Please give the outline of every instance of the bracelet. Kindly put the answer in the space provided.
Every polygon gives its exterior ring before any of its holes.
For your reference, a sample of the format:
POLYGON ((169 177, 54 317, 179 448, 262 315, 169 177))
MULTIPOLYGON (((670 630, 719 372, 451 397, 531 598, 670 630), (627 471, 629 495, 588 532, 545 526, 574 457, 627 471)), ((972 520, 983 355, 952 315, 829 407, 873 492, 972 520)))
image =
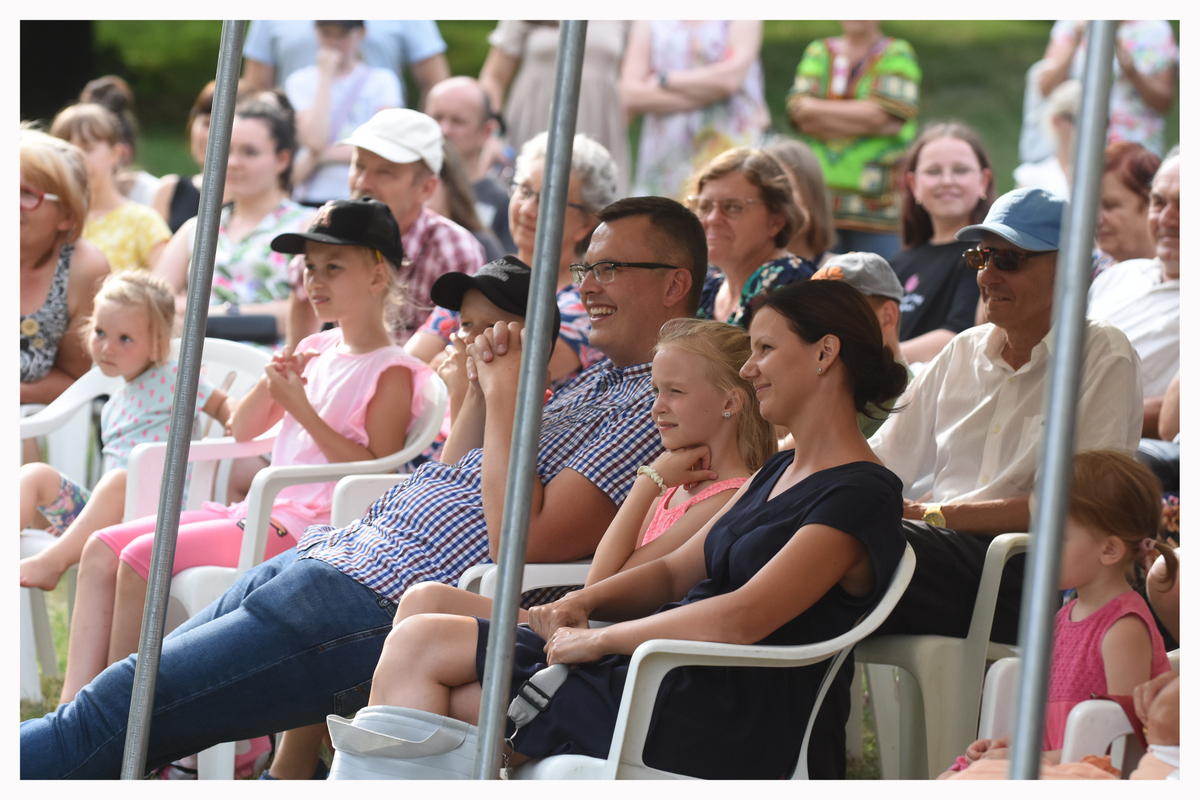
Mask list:
POLYGON ((638 468, 637 472, 637 476, 646 475, 656 483, 659 488, 659 495, 665 493, 667 487, 658 472, 651 466, 645 465, 638 468))
POLYGON ((667 73, 664 71, 658 73, 658 84, 659 88, 663 89, 667 89, 667 73))

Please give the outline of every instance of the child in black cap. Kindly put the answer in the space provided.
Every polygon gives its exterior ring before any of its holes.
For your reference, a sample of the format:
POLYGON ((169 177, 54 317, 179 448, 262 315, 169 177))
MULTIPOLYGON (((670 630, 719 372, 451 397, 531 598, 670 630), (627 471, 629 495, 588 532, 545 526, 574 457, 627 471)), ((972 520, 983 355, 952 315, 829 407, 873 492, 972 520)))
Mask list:
MULTIPOLYGON (((442 433, 447 436, 470 389, 466 371, 466 347, 481 332, 498 323, 514 322, 524 324, 530 284, 531 269, 514 256, 506 256, 481 267, 474 275, 447 273, 438 278, 431 287, 431 298, 440 307, 459 312, 459 328, 446 348, 446 356, 436 370, 448 387, 450 399, 448 420, 442 433)), ((555 305, 550 353, 557 339, 561 321, 559 310, 555 305)), ((447 459, 443 450, 442 461, 447 459)))

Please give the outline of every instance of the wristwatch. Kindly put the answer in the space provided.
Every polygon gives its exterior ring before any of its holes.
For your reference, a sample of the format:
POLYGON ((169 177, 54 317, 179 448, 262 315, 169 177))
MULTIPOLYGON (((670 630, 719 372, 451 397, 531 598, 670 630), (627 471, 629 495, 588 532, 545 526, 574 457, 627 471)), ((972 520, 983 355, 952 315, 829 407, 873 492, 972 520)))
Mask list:
POLYGON ((922 518, 925 522, 938 527, 946 527, 946 521, 940 504, 930 504, 926 509, 922 518))

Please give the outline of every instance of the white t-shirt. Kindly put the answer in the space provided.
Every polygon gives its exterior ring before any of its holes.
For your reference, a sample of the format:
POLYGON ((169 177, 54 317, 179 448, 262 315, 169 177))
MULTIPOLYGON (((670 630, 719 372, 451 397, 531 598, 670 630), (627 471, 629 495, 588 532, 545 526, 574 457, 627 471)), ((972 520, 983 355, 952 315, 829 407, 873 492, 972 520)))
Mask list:
POLYGON ((1180 312, 1179 279, 1164 280, 1162 265, 1157 259, 1132 259, 1117 264, 1100 273, 1093 282, 1088 295, 1088 317, 1108 320, 1122 330, 1136 349, 1140 359, 1145 397, 1159 397, 1165 394, 1170 382, 1180 367, 1180 312))
MULTIPOLYGON (((892 415, 868 442, 882 462, 904 482, 906 498, 915 499, 911 490, 932 488, 932 503, 1005 499, 1032 493, 1038 460, 1038 445, 1044 430, 1042 406, 1054 329, 1034 347, 1030 361, 1015 371, 1000 355, 1006 339, 1003 329, 987 324, 963 331, 947 345, 910 384, 896 404, 902 410, 892 415)), ((1132 452, 1139 443, 1143 419, 1142 389, 1136 353, 1120 329, 1102 320, 1088 320, 1083 356, 1076 423, 1076 450, 1114 447, 1132 452)))
MULTIPOLYGON (((382 109, 398 107, 401 101, 400 84, 395 74, 387 69, 372 67, 360 63, 350 74, 333 80, 330 92, 330 115, 335 121, 350 92, 357 90, 348 110, 341 118, 341 123, 337 130, 330 130, 330 143, 345 139, 382 109)), ((292 197, 299 201, 318 202, 349 197, 349 162, 320 166, 308 181, 296 187, 292 197)), ((297 70, 285 80, 285 92, 298 114, 312 107, 318 86, 319 73, 315 65, 297 70)))

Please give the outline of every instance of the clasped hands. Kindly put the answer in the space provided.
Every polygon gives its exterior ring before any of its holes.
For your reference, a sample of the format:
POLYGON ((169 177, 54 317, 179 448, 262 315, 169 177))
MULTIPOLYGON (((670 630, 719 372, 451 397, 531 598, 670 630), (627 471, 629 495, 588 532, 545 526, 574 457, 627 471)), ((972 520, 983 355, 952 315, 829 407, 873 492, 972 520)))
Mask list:
POLYGON ((293 354, 289 347, 285 347, 280 351, 275 353, 264 369, 268 396, 283 409, 296 417, 298 410, 311 406, 306 395, 305 386, 307 381, 303 376, 304 368, 311 359, 320 355, 319 351, 309 350, 293 354))
POLYGON ((546 641, 545 650, 548 666, 559 663, 576 664, 596 661, 608 653, 600 642, 603 629, 592 630, 588 627, 589 607, 581 598, 581 592, 570 592, 558 601, 545 605, 532 607, 529 611, 531 629, 546 641))

